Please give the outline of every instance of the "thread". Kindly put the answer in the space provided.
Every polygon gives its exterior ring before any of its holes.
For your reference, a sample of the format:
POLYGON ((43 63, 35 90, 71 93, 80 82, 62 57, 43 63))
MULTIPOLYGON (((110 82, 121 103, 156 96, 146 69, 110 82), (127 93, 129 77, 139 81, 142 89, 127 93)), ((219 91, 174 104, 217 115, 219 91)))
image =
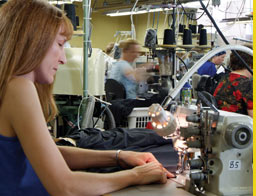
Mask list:
POLYGON ((192 43, 192 31, 189 29, 184 29, 183 38, 183 45, 191 45, 192 43))
POLYGON ((79 26, 79 18, 80 17, 76 16, 76 25, 79 26))
POLYGON ((73 4, 65 4, 64 7, 65 12, 67 13, 67 17, 71 20, 74 30, 77 30, 76 21, 76 12, 75 5, 73 4))
POLYGON ((200 30, 205 27, 204 26, 203 24, 199 24, 198 27, 198 33, 200 33, 200 30))
POLYGON ((179 24, 179 33, 183 33, 185 28, 185 25, 179 24))
POLYGON ((189 29, 193 32, 191 33, 196 34, 197 25, 189 24, 189 29))
POLYGON ((207 30, 206 29, 202 29, 200 30, 199 45, 207 45, 207 30))
POLYGON ((156 29, 147 29, 145 38, 144 43, 145 46, 151 48, 155 48, 158 43, 157 34, 157 33, 156 29))
POLYGON ((170 45, 174 44, 175 42, 175 38, 174 33, 172 29, 165 29, 164 31, 164 35, 163 44, 170 45))

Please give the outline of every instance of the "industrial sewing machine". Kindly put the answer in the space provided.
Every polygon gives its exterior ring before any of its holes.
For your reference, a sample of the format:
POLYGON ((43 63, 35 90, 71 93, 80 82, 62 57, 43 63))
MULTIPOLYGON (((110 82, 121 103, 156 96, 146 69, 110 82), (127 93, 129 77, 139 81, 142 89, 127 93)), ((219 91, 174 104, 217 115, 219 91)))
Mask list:
MULTIPOLYGON (((229 112, 219 111, 219 114, 211 111, 205 110, 204 111, 197 105, 198 109, 177 108, 177 117, 186 115, 187 126, 181 126, 179 131, 180 135, 186 142, 188 148, 193 148, 200 149, 200 156, 193 159, 187 159, 188 166, 184 165, 184 166, 190 169, 189 179, 188 191, 200 195, 252 195, 253 187, 253 178, 252 163, 253 147, 252 143, 253 137, 253 119, 247 116, 229 112)), ((184 158, 188 150, 184 150, 182 155, 184 158)))
MULTIPOLYGON (((180 184, 182 188, 191 193, 197 195, 205 195, 209 196, 216 195, 252 195, 253 189, 253 173, 252 168, 253 142, 253 120, 249 116, 207 108, 203 108, 200 104, 188 106, 177 106, 174 115, 177 121, 177 126, 176 131, 172 131, 177 149, 179 151, 180 159, 177 172, 178 172, 176 181, 180 184)), ((155 106, 154 111, 159 111, 155 106)))

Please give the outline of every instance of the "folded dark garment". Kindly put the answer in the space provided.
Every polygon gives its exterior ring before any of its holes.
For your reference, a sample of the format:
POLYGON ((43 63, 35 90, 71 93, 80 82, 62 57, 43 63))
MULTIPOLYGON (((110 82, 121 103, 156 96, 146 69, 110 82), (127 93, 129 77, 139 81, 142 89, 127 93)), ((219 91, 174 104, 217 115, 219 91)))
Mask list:
MULTIPOLYGON (((115 150, 119 149, 124 150, 130 150, 140 152, 152 152, 158 160, 160 162, 168 169, 172 171, 176 169, 176 167, 178 160, 178 153, 174 150, 172 140, 170 139, 165 139, 157 134, 155 131, 147 129, 137 129, 139 128, 131 129, 115 128, 110 130, 102 131, 98 129, 92 128, 88 128, 86 129, 74 129, 72 133, 66 137, 71 138, 76 141, 77 147, 82 148, 100 150, 115 150)), ((109 168, 93 168, 86 170, 92 172, 109 172, 118 171, 122 168, 116 167, 109 168)), ((65 141, 64 143, 57 143, 60 145, 66 145, 65 141)))

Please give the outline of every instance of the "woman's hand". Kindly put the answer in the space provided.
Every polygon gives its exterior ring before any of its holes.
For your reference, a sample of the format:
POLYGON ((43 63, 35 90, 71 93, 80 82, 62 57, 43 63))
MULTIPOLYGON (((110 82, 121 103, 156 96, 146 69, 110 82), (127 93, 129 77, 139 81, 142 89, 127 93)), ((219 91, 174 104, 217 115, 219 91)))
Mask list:
POLYGON ((152 162, 139 166, 138 166, 132 169, 132 171, 134 171, 136 175, 136 178, 135 183, 139 185, 154 183, 161 183, 163 184, 167 182, 167 172, 160 163, 156 162, 152 162))
MULTIPOLYGON (((125 168, 140 166, 144 165, 148 163, 154 162, 155 163, 160 164, 157 159, 156 159, 152 153, 148 152, 141 152, 125 151, 121 151, 118 157, 120 165, 125 168)), ((167 175, 168 178, 172 178, 176 176, 175 175, 166 170, 166 169, 162 167, 163 169, 167 175)))

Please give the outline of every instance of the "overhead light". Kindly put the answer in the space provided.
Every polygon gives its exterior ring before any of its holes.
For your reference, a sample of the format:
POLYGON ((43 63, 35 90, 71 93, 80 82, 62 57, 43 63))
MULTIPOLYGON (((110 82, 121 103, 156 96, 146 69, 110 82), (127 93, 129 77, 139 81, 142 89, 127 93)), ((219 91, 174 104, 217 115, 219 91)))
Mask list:
MULTIPOLYGON (((134 11, 132 11, 129 9, 115 10, 117 11, 106 12, 103 14, 107 14, 105 15, 113 17, 116 16, 120 16, 133 15, 149 13, 156 12, 163 12, 172 10, 174 8, 181 8, 181 6, 179 5, 166 4, 163 4, 159 5, 143 5, 139 7, 136 7, 134 11)), ((197 8, 194 6, 193 8, 192 4, 190 5, 186 5, 185 8, 188 9, 195 10, 195 12, 197 8)))
POLYGON ((114 12, 108 13, 105 14, 108 16, 113 16, 111 17, 118 16, 133 15, 142 14, 155 12, 159 12, 172 10, 173 5, 172 7, 164 8, 159 7, 157 8, 144 8, 146 7, 142 8, 136 8, 134 11, 120 10, 114 12))
MULTIPOLYGON (((59 4, 59 5, 67 3, 68 2, 60 1, 49 1, 50 4, 59 4)), ((69 3, 70 3, 70 2, 69 1, 69 3)))
POLYGON ((53 1, 49 0, 47 1, 51 4, 60 4, 58 5, 65 4, 71 4, 76 1, 78 2, 82 2, 82 0, 64 0, 58 1, 60 0, 55 0, 53 1))
POLYGON ((133 15, 139 14, 143 14, 149 12, 145 10, 141 10, 139 11, 134 12, 128 11, 123 12, 117 11, 113 13, 109 13, 105 15, 113 17, 116 16, 122 16, 134 14, 133 15))

